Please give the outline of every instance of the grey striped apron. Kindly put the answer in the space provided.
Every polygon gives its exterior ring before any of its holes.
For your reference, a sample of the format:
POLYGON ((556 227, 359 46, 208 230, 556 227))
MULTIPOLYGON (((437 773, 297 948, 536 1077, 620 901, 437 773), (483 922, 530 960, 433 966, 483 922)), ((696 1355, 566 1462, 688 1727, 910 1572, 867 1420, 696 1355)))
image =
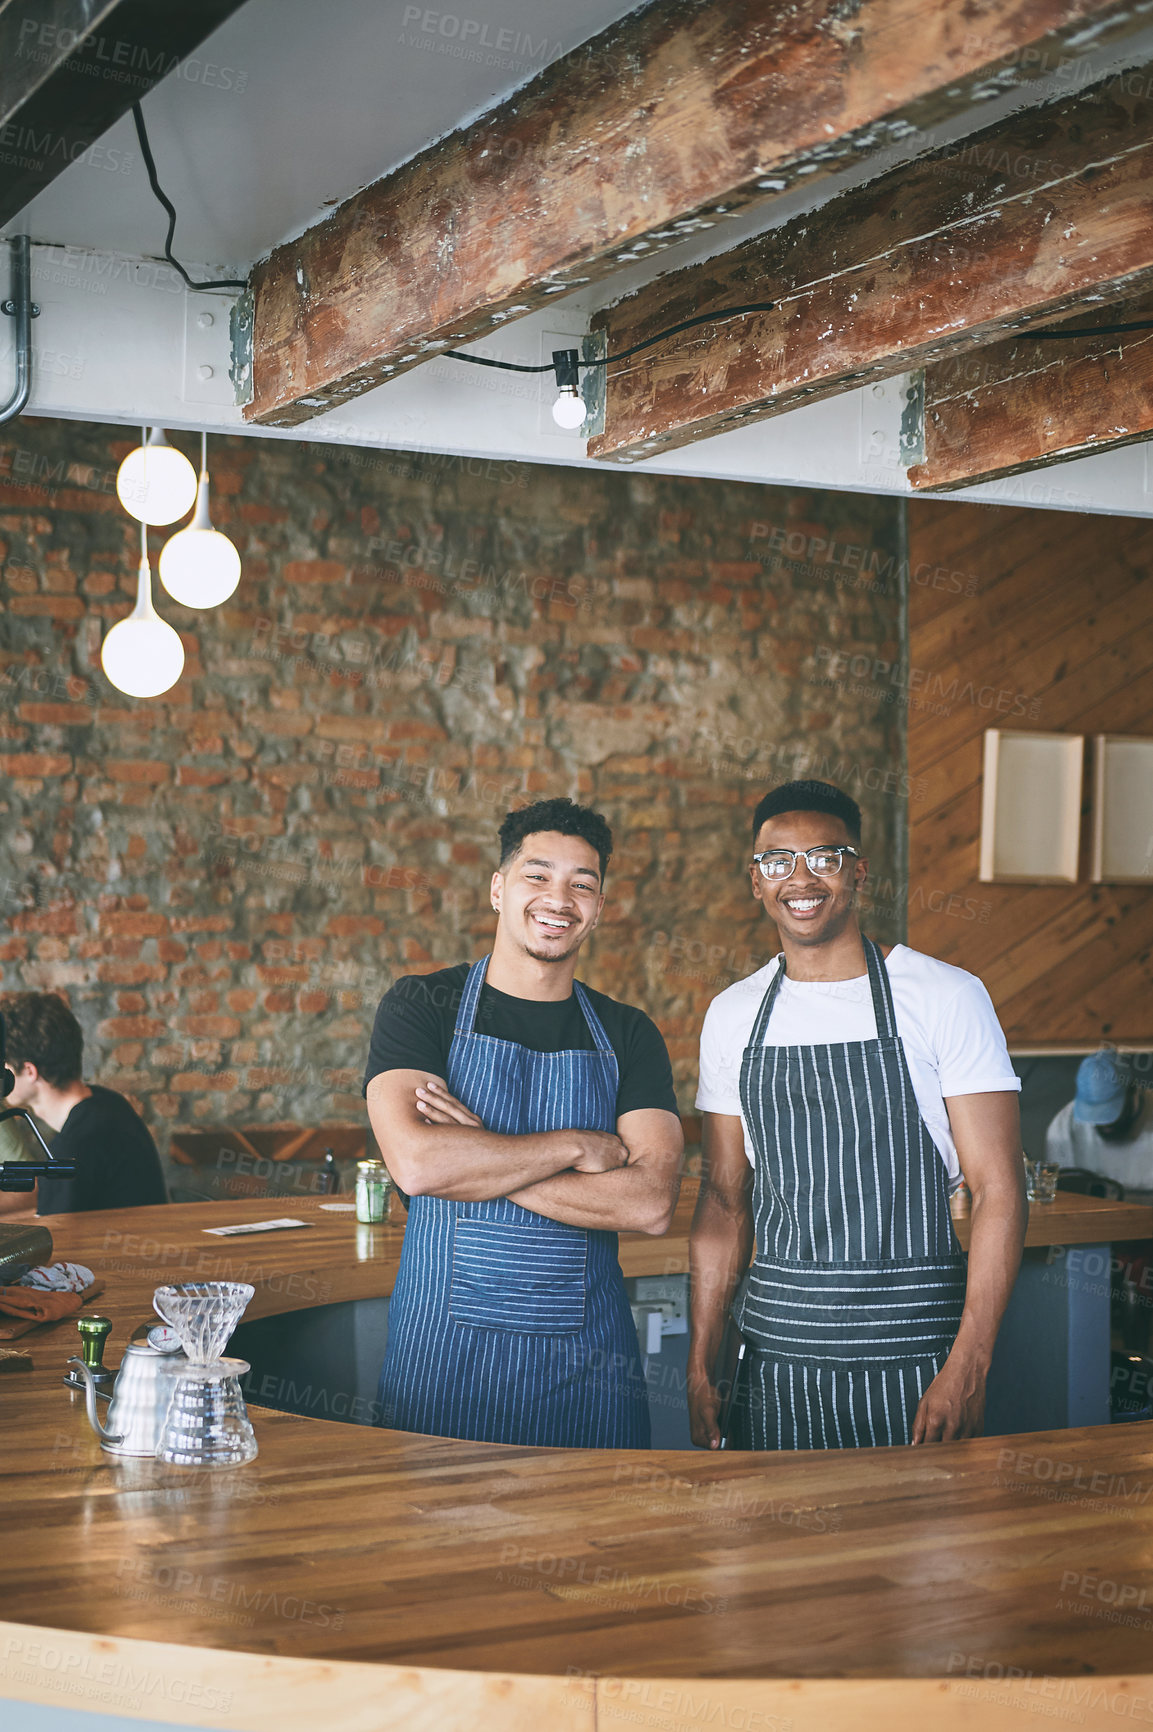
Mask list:
POLYGON ((741 1102, 756 1156, 753 1205, 757 1254, 734 1318, 753 1348, 749 1372, 749 1443, 759 1449, 833 1448, 908 1443, 918 1402, 952 1347, 964 1304, 966 1265, 951 1223, 944 1163, 921 1116, 896 1023, 888 973, 877 945, 863 940, 878 1034, 874 1040, 805 1046, 765 1046, 764 1039, 784 974, 783 959, 761 1004, 741 1066, 741 1102))

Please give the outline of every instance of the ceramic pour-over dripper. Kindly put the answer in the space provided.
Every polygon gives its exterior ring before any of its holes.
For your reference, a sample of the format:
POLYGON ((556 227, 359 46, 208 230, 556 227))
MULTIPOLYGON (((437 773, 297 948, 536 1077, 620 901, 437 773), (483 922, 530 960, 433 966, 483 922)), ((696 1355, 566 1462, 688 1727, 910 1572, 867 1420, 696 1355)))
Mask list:
POLYGON ((190 1363, 174 1390, 156 1453, 159 1460, 173 1465, 217 1467, 241 1465, 257 1456, 257 1446, 240 1387, 240 1378, 251 1369, 245 1361, 220 1357, 255 1289, 250 1284, 234 1282, 196 1282, 175 1284, 155 1290, 154 1309, 175 1331, 190 1363))

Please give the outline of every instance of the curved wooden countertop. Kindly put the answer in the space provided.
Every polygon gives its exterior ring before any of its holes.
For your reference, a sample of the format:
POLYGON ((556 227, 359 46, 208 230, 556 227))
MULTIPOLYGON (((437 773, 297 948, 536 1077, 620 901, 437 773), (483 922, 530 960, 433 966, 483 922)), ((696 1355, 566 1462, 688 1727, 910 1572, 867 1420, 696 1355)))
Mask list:
MULTIPOLYGON (((545 1451, 430 1439, 254 1409, 260 1455, 249 1467, 210 1475, 102 1453, 76 1396, 59 1381, 77 1335, 71 1321, 28 1336, 34 1373, 0 1377, 4 1613, 0 1629, 0 1696, 184 1724, 270 1732, 499 1727, 501 1731, 736 1728, 749 1732, 893 1732, 894 1727, 1021 1728, 1023 1712, 1092 1727, 1153 1723, 1153 1425, 1106 1427, 911 1449, 782 1455, 545 1451)), ((115 1321, 107 1358, 114 1364, 162 1278, 250 1278, 258 1290, 247 1317, 388 1292, 401 1238, 399 1227, 365 1229, 311 1201, 251 1200, 52 1218, 56 1254, 89 1263, 108 1283, 97 1305, 115 1321), (265 1238, 211 1239, 202 1227, 287 1213, 318 1224, 265 1238)), ((670 1240, 621 1242, 628 1273, 666 1272, 677 1251, 670 1240)), ((1101 1212, 1086 1210, 1082 1244, 1112 1237, 1101 1212)))

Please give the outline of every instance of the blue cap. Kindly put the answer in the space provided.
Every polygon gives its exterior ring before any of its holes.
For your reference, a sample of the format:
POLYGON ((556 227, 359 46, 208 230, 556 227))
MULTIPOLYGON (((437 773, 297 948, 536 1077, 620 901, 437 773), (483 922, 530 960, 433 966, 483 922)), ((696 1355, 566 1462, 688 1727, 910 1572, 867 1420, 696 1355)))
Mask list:
POLYGON ((1118 1070, 1111 1055, 1105 1052, 1097 1052, 1084 1059, 1078 1068, 1073 1113, 1073 1117, 1080 1122, 1092 1125, 1110 1125, 1122 1115, 1127 1095, 1127 1082, 1118 1070))

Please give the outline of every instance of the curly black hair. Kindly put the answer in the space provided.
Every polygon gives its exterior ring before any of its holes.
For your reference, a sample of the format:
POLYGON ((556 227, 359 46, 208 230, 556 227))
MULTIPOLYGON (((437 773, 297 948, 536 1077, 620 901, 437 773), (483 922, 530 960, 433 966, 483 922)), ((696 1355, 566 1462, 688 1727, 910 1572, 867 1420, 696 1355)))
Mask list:
POLYGON ((55 1088, 62 1088, 80 1079, 82 1074, 83 1031, 73 1013, 61 997, 52 993, 23 992, 0 996, 0 1008, 5 1024, 7 1066, 18 1071, 25 1063, 32 1063, 46 1083, 55 1088))
POLYGON ((500 827, 499 836, 500 848, 499 869, 503 871, 519 851, 526 837, 533 833, 553 832, 582 839, 595 849, 599 857, 602 888, 613 847, 611 830, 603 815, 589 808, 576 804, 566 796, 538 801, 507 814, 500 827))
POLYGON ((853 845, 861 846, 861 814, 859 806, 849 795, 829 783, 811 779, 788 782, 772 790, 761 799, 753 816, 752 835, 754 843, 763 824, 769 819, 786 812, 798 811, 822 813, 839 819, 844 825, 853 845))

